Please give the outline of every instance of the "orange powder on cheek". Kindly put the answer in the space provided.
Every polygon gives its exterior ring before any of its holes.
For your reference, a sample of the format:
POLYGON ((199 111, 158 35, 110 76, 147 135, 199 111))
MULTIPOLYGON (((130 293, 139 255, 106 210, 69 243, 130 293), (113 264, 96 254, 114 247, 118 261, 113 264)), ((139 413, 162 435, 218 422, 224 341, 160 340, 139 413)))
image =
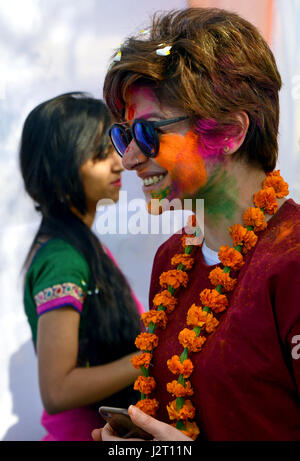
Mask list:
POLYGON ((207 179, 207 175, 203 159, 198 151, 198 138, 196 134, 191 131, 189 131, 184 137, 177 134, 166 134, 161 136, 160 141, 160 149, 158 155, 155 159, 158 164, 167 169, 173 181, 175 182, 179 192, 185 195, 190 195, 196 192, 199 188, 205 186, 207 179))

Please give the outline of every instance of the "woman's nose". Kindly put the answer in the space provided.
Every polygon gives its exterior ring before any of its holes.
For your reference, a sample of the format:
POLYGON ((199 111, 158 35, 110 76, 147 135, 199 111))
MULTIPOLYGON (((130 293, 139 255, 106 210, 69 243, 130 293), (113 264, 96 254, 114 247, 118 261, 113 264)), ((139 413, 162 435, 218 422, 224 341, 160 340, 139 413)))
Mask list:
POLYGON ((139 164, 146 162, 148 159, 142 152, 136 144, 134 140, 132 140, 128 146, 122 158, 123 166, 128 170, 133 170, 139 164))
POLYGON ((124 171, 124 169, 122 159, 116 150, 114 150, 114 152, 112 162, 112 169, 120 172, 124 171))

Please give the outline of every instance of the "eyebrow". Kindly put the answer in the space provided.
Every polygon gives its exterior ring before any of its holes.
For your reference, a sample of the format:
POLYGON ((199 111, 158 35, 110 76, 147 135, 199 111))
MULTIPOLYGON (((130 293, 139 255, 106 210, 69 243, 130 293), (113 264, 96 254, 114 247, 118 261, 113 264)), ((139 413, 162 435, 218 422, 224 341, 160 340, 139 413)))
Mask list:
POLYGON ((164 120, 167 118, 162 115, 163 114, 159 114, 156 112, 151 112, 153 113, 148 114, 150 113, 144 115, 138 118, 142 118, 146 120, 150 118, 156 118, 164 120))
MULTIPOLYGON (((152 112, 150 113, 146 113, 138 117, 136 117, 132 120, 139 119, 149 120, 147 119, 151 118, 157 118, 161 120, 166 120, 167 118, 156 112, 152 112)), ((129 122, 131 121, 127 121, 127 123, 129 122)))

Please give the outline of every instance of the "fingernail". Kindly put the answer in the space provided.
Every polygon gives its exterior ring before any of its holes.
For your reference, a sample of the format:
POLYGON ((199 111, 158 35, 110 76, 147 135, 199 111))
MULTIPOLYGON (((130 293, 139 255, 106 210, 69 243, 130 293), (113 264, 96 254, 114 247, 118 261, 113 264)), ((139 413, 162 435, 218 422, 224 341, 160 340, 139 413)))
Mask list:
POLYGON ((134 415, 136 411, 136 407, 134 405, 130 405, 128 409, 128 412, 134 415))

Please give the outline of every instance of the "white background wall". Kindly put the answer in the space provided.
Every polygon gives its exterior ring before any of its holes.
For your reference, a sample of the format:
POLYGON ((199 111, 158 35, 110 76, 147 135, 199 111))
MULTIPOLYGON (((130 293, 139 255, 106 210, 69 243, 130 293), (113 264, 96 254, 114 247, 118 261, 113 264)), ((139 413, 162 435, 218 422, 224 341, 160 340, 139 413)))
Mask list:
MULTIPOLYGON (((0 0, 0 227, 0 291, 1 297, 0 320, 0 440, 40 440, 44 433, 39 421, 42 408, 39 395, 36 362, 30 338, 30 331, 23 311, 21 266, 39 221, 38 217, 24 193, 18 167, 17 154, 18 144, 23 121, 30 110, 40 102, 63 92, 75 90, 89 91, 96 97, 102 97, 102 85, 109 58, 127 34, 138 31, 148 23, 147 19, 153 11, 186 7, 185 0, 96 0, 0 0)), ((276 37, 273 45, 285 86, 282 92, 282 118, 280 138, 280 169, 291 185, 292 196, 300 203, 300 135, 299 131, 300 115, 299 105, 300 89, 297 83, 300 78, 299 40, 300 12, 299 0, 276 0, 276 37)), ((103 240, 114 253, 137 295, 148 309, 148 289, 153 256, 157 248, 168 236, 164 235, 130 235, 103 236, 103 240)), ((128 192, 128 199, 142 197, 140 182, 133 174, 125 172, 123 176, 123 190, 128 192)))

